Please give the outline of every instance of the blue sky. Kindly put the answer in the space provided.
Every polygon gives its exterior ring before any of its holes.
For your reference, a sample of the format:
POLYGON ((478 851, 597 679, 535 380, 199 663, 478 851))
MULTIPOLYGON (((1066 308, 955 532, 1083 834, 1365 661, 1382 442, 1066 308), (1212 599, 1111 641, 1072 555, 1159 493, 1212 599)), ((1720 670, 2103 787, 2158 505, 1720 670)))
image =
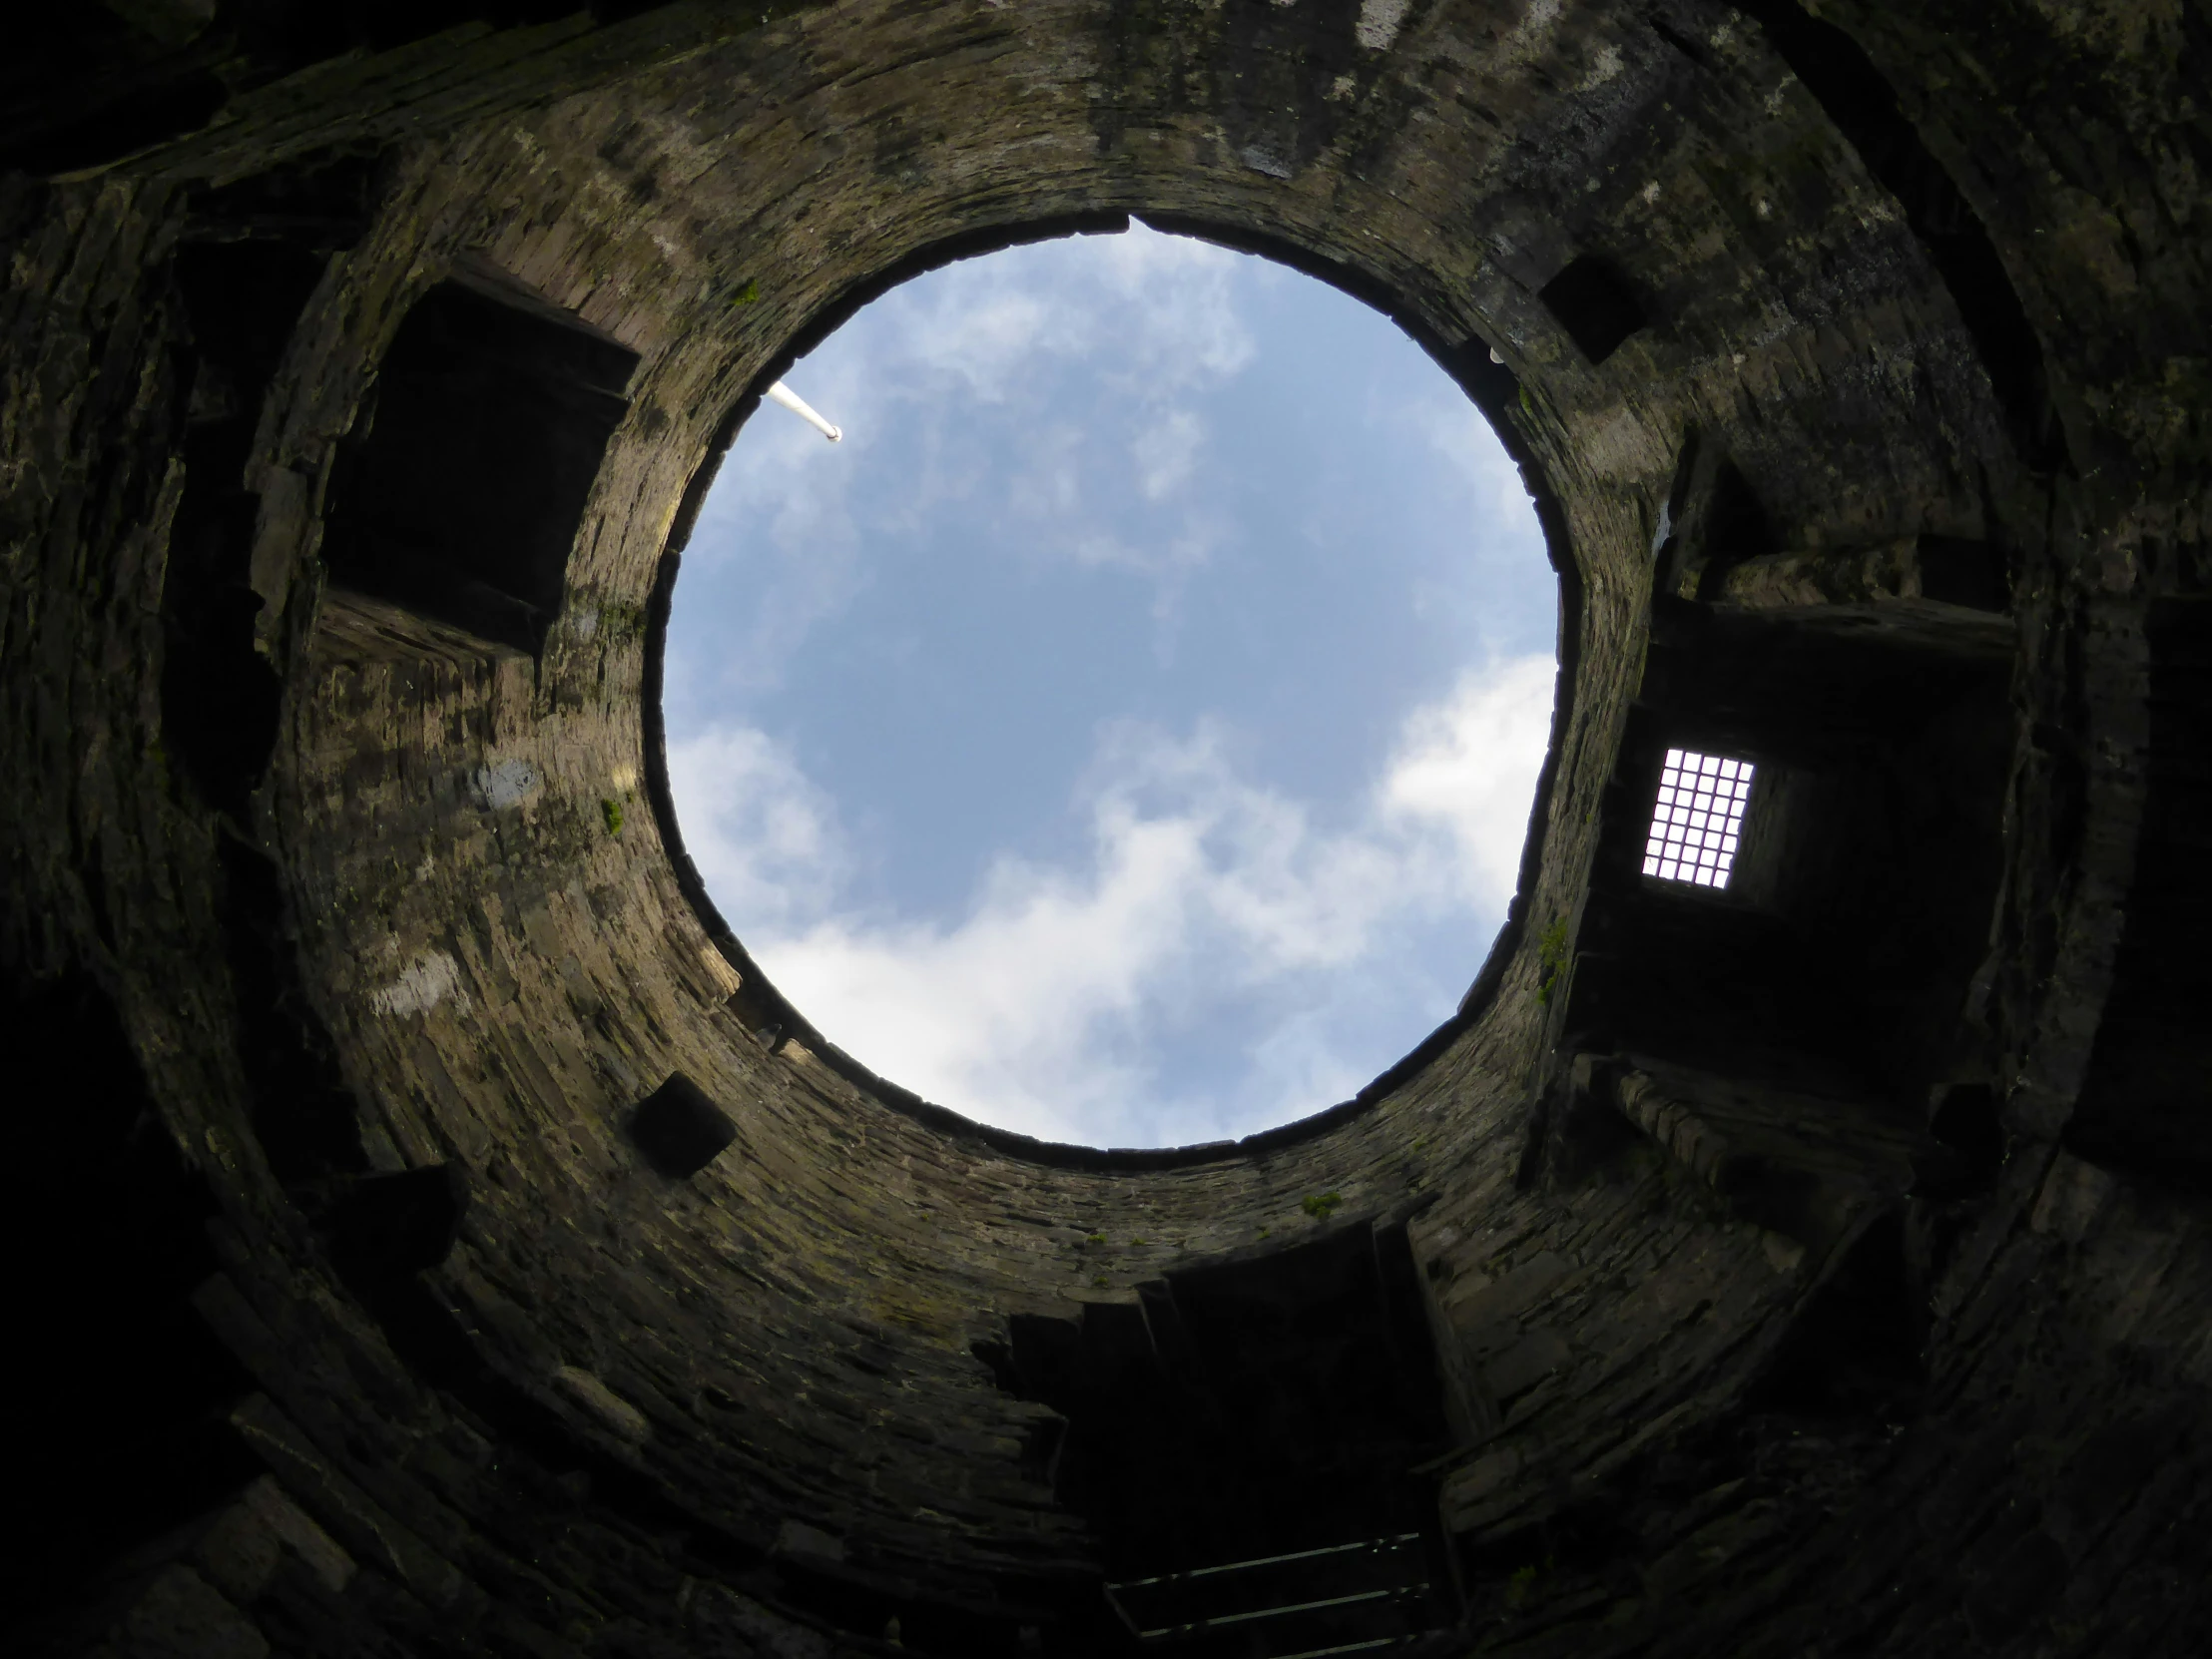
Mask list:
POLYGON ((869 305, 786 377, 846 435, 837 445, 766 403, 741 433, 705 503, 674 597, 665 685, 671 783, 683 833, 720 908, 779 986, 832 1039, 883 1075, 975 1118, 1049 1138, 1107 1145, 1179 1144, 1253 1132, 1345 1099, 1447 1015, 1482 959, 1509 899, 1551 707, 1557 598, 1532 510, 1493 434, 1456 388, 1391 323, 1335 290, 1265 261, 1143 229, 1031 246, 933 272, 869 305))

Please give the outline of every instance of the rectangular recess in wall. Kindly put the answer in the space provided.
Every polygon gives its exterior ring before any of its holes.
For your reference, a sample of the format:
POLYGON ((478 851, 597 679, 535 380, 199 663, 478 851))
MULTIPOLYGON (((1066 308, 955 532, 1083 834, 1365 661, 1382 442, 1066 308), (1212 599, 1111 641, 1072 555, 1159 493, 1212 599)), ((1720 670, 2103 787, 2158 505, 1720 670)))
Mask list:
POLYGON ((1604 362, 1627 338, 1648 324, 1644 310, 1626 279, 1609 262, 1586 254, 1572 261, 1539 290, 1538 297, 1593 366, 1604 362))
POLYGON ((628 411, 627 388, 638 354, 548 302, 454 279, 430 289, 404 318, 380 366, 366 421, 350 441, 332 490, 324 549, 334 584, 534 656, 564 600, 568 560, 609 439, 628 411))
POLYGON ((1754 773, 1752 762, 1669 748, 1657 795, 1643 862, 1644 875, 1718 889, 1726 889, 1739 850, 1743 819, 1754 773))

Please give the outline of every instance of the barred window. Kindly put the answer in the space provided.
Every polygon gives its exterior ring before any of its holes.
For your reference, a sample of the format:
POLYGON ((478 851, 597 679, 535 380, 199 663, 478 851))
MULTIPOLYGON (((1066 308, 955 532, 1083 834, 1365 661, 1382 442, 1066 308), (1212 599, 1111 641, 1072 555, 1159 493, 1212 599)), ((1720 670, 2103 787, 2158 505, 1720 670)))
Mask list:
POLYGON ((1726 888, 1738 848, 1742 823, 1754 771, 1753 763, 1671 748, 1667 753, 1643 863, 1644 874, 1716 888, 1726 888))

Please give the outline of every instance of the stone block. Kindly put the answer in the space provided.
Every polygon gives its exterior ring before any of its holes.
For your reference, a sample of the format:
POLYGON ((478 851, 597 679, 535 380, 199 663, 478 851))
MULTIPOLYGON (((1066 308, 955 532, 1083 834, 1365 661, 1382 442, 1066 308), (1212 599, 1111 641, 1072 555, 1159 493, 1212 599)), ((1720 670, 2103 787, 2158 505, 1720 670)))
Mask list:
POLYGON ((670 1178, 686 1178, 707 1167, 736 1137, 736 1126, 699 1085, 682 1073, 675 1073, 639 1106, 629 1122, 630 1137, 651 1166, 670 1178))
POLYGON ((845 1559, 845 1547, 842 1540, 821 1529, 795 1519, 785 1519, 779 1530, 775 1551, 780 1555, 813 1558, 834 1562, 845 1559))
POLYGON ((603 1425, 622 1439, 634 1444, 642 1443, 651 1436, 650 1422, 637 1407, 613 1391, 594 1374, 581 1368, 562 1366, 554 1375, 554 1382, 569 1399, 586 1409, 603 1425))
POLYGON ((1503 1353, 1485 1369, 1484 1377, 1493 1395, 1501 1401, 1522 1393, 1569 1362, 1571 1354, 1568 1344, 1556 1330, 1541 1328, 1531 1332, 1503 1353))
POLYGON ((273 1650, 259 1628, 192 1568, 179 1564, 163 1570, 148 1583, 111 1637, 112 1650, 129 1659, 263 1659, 273 1650))
POLYGON ((352 1557, 285 1494, 273 1477, 265 1475, 256 1479, 209 1524, 192 1553, 200 1568, 228 1596, 249 1603, 267 1587, 283 1553, 295 1555, 331 1594, 342 1593, 357 1571, 352 1557))

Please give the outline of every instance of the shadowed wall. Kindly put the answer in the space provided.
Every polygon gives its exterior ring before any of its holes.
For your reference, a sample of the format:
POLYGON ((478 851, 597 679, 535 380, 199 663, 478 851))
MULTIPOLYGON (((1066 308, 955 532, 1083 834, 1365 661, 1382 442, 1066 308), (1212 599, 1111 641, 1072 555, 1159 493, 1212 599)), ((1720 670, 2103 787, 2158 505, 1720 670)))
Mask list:
POLYGON ((1275 1550, 1418 1533, 1430 1588, 1383 1631, 1431 1653, 2183 1653, 2206 1616, 2206 1129, 2195 805, 2202 795, 2208 23, 2200 6, 1921 6, 1908 22, 1856 3, 1001 4, 321 9, 143 2, 40 25, 18 61, 0 141, 7 608, 0 648, 0 934, 23 1190, 11 1213, 35 1405, 4 1613, 30 1652, 1106 1655, 1137 1651, 1100 1585, 1275 1550), (1512 915, 1455 1019, 1353 1102, 1248 1143, 1136 1154, 1042 1146, 973 1125, 868 1073, 865 1030, 819 1032, 758 973, 683 857, 659 770, 658 637, 692 510, 762 387, 856 303, 927 263, 1137 217, 1274 255, 1386 309, 1460 381, 1524 466, 1562 584, 1556 724, 1512 915), (1649 882, 1638 860, 1664 750, 1691 743, 1772 769, 1772 876, 1722 900, 1649 882))

